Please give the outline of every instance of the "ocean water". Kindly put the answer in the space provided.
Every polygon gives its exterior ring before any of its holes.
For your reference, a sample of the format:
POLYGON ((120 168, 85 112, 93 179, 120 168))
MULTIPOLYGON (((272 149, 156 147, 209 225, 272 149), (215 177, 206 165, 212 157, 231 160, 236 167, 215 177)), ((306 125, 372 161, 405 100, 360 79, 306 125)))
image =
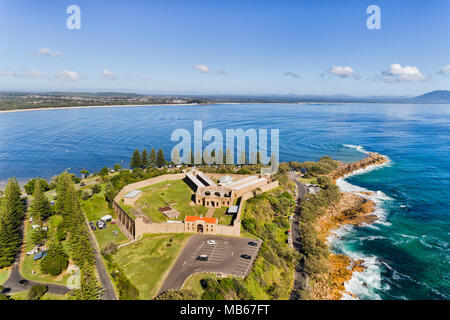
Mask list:
POLYGON ((376 151, 392 159, 388 164, 362 171, 339 181, 340 188, 349 191, 368 190, 376 192, 371 198, 377 203, 378 221, 372 225, 357 227, 346 227, 337 231, 329 242, 333 250, 364 259, 367 270, 355 275, 346 285, 348 291, 361 299, 450 299, 450 211, 448 207, 450 196, 450 105, 326 104, 300 104, 294 105, 272 104, 218 104, 205 106, 159 106, 51 110, 7 113, 0 113, 0 189, 12 175, 22 182, 37 176, 48 178, 65 170, 76 173, 85 168, 92 172, 119 162, 127 167, 132 151, 136 148, 163 148, 167 156, 176 143, 170 141, 173 129, 182 128, 193 132, 193 120, 202 120, 204 130, 209 128, 226 129, 280 129, 280 161, 316 160, 325 155, 347 162, 362 159, 367 151, 376 151))

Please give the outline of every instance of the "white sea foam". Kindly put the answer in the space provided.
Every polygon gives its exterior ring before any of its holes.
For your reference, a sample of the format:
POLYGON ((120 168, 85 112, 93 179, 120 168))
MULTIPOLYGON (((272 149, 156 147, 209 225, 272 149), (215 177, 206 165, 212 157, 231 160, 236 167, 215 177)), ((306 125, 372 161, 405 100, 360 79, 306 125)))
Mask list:
POLYGON ((364 149, 363 146, 359 145, 343 144, 344 147, 355 149, 357 151, 365 154, 369 154, 369 152, 364 149))
MULTIPOLYGON (((345 249, 345 244, 346 240, 340 240, 343 236, 353 231, 353 226, 349 225, 345 225, 334 232, 326 241, 343 253, 355 260, 363 260, 363 266, 366 268, 361 272, 354 272, 351 279, 345 283, 346 291, 352 294, 344 294, 342 299, 354 299, 354 295, 360 299, 382 299, 377 292, 379 290, 388 290, 390 285, 386 284, 382 285, 381 276, 381 266, 376 256, 365 256, 360 253, 351 251, 345 249)), ((393 164, 389 158, 388 161, 382 164, 369 166, 365 168, 353 172, 337 180, 336 183, 342 191, 352 193, 367 199, 371 200, 376 204, 374 213, 379 219, 374 223, 389 226, 392 225, 386 221, 387 213, 383 207, 383 203, 392 199, 381 191, 374 191, 349 183, 346 179, 347 177, 363 174, 393 164)), ((342 145, 353 149, 365 154, 370 154, 363 146, 347 145, 342 145)), ((385 238, 380 236, 370 236, 358 239, 360 241, 371 241, 385 238)), ((371 228, 379 229, 375 224, 366 224, 363 226, 371 228)))

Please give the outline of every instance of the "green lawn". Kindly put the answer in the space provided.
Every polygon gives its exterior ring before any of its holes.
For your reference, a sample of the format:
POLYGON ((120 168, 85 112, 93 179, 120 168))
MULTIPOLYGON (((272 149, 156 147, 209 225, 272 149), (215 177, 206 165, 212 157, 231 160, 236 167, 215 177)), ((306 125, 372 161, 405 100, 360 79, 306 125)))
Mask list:
MULTIPOLYGON (((116 219, 116 216, 113 209, 108 208, 108 204, 104 196, 104 185, 102 185, 102 192, 94 195, 89 199, 81 202, 83 210, 87 217, 90 222, 94 222, 98 221, 102 217, 106 215, 110 215, 116 219)), ((108 223, 107 228, 101 230, 97 229, 94 233, 101 248, 111 242, 119 243, 125 241, 126 237, 121 232, 117 225, 108 223), (117 230, 118 235, 114 235, 117 230)))
POLYGON ((218 223, 224 225, 231 225, 231 223, 233 219, 233 215, 230 215, 226 214, 228 207, 220 207, 222 208, 217 208, 215 209, 213 217, 217 218, 218 219, 218 223))
POLYGON ((120 248, 118 252, 114 256, 114 260, 123 270, 132 284, 138 288, 140 299, 148 300, 153 298, 157 293, 176 258, 189 237, 192 235, 188 234, 145 234, 142 239, 133 244, 120 248), (172 238, 172 243, 169 242, 172 238))
POLYGON ((180 216, 176 219, 183 222, 186 215, 192 215, 196 216, 205 215, 208 209, 202 206, 191 205, 192 191, 183 180, 177 180, 175 181, 168 181, 162 182, 140 189, 144 193, 136 202, 135 206, 139 208, 155 222, 162 222, 168 220, 162 213, 158 211, 158 208, 164 207, 169 204, 180 213, 180 216))
POLYGON ((8 267, 9 268, 4 268, 0 269, 0 285, 2 285, 7 279, 9 275, 9 273, 11 269, 8 267))
MULTIPOLYGON (((49 293, 47 293, 40 299, 43 300, 69 300, 70 298, 66 296, 62 295, 53 294, 49 293)), ((11 298, 15 300, 29 300, 27 299, 28 295, 28 291, 23 291, 12 294, 11 293, 11 298)))

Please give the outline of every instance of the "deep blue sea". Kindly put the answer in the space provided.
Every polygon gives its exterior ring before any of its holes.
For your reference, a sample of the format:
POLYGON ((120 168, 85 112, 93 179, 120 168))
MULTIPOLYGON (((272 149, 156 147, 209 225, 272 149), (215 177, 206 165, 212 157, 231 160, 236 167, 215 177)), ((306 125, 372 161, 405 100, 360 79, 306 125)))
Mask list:
POLYGON ((48 178, 65 170, 78 174, 83 167, 92 172, 119 162, 127 167, 132 151, 136 148, 163 148, 167 156, 176 143, 170 141, 173 129, 183 128, 193 132, 193 120, 203 120, 203 128, 232 129, 264 128, 280 129, 280 160, 316 160, 325 154, 346 162, 361 159, 368 150, 387 155, 392 161, 387 165, 362 172, 338 182, 342 188, 349 191, 368 190, 376 192, 372 198, 376 201, 379 220, 373 225, 340 229, 330 241, 333 250, 364 259, 367 269, 355 275, 346 285, 348 290, 361 299, 450 299, 450 293, 450 162, 450 105, 324 104, 309 104, 287 105, 278 104, 222 105, 218 104, 205 106, 165 106, 71 109, 0 113, 0 189, 8 178, 14 176, 22 182, 37 176, 48 178))

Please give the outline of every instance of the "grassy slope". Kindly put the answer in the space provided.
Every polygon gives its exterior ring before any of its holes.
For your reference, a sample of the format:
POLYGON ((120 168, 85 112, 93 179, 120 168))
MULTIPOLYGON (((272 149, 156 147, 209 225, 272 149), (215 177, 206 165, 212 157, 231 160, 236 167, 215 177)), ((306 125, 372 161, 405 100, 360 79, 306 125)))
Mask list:
POLYGON ((141 189, 144 193, 136 203, 136 207, 140 207, 142 211, 146 214, 155 222, 160 222, 168 220, 162 213, 158 211, 158 208, 167 206, 167 203, 171 204, 180 214, 177 220, 184 221, 184 217, 187 215, 205 215, 207 211, 207 208, 200 206, 192 206, 190 205, 192 194, 192 190, 188 187, 184 181, 180 180, 168 181, 158 183, 141 189), (147 204, 152 206, 148 208, 147 204))
MULTIPOLYGON (((104 190, 106 186, 102 185, 102 192, 94 195, 89 199, 81 202, 83 210, 87 217, 90 222, 94 222, 98 221, 102 217, 106 215, 110 215, 116 218, 116 216, 113 209, 108 208, 108 204, 104 196, 104 190)), ((122 233, 118 227, 114 224, 108 223, 107 228, 101 230, 97 229, 94 233, 101 249, 110 242, 119 243, 125 241, 126 237, 122 233), (118 231, 118 235, 114 235, 114 231, 118 231)))
POLYGON ((9 275, 9 273, 11 269, 9 267, 7 268, 0 269, 0 285, 2 285, 7 279, 9 275))
POLYGON ((140 294, 140 298, 145 300, 152 299, 157 293, 165 277, 185 243, 187 239, 192 235, 189 234, 146 234, 142 239, 135 243, 121 248, 114 256, 114 261, 123 269, 131 283, 138 288, 140 294), (170 239, 174 239, 169 247, 170 239))

